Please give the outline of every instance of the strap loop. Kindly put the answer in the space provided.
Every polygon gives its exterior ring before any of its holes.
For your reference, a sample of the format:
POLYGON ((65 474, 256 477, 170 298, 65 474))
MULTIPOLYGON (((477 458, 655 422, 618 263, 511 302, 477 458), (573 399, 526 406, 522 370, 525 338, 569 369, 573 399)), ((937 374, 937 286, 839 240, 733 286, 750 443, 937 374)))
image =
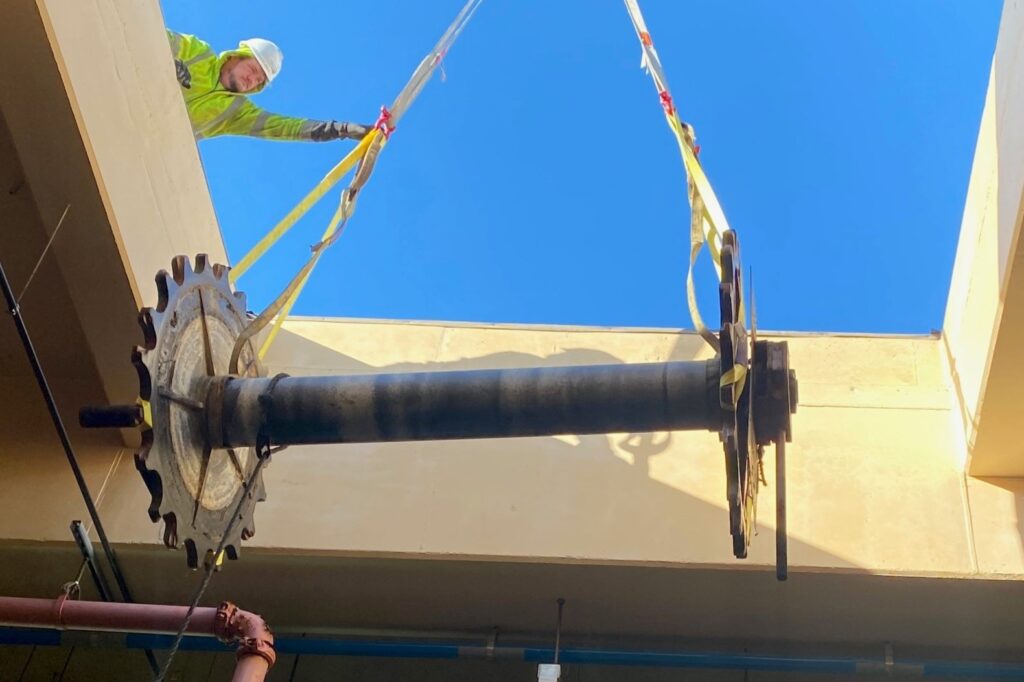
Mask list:
MULTIPOLYGON (((268 458, 272 453, 272 435, 270 431, 270 424, 273 408, 273 390, 281 379, 289 377, 287 373, 277 373, 270 381, 266 388, 258 397, 258 401, 260 416, 260 422, 256 440, 256 453, 258 458, 263 459, 268 458)), ((273 450, 280 451, 284 447, 273 450)))
MULTIPOLYGON (((664 71, 639 7, 638 0, 624 0, 642 47, 643 61, 654 82, 667 122, 675 137, 682 157, 687 183, 687 195, 691 210, 690 251, 686 285, 688 308, 695 329, 716 353, 720 353, 720 341, 713 331, 707 328, 701 317, 697 302, 693 273, 696 260, 703 246, 707 244, 718 279, 723 279, 721 258, 722 236, 730 227, 698 158, 700 147, 696 144, 692 127, 680 120, 665 78, 664 71)), ((743 391, 746 383, 746 367, 738 365, 721 376, 720 389, 731 398, 733 409, 743 391)), ((746 319, 742 302, 738 312, 739 321, 746 319)))

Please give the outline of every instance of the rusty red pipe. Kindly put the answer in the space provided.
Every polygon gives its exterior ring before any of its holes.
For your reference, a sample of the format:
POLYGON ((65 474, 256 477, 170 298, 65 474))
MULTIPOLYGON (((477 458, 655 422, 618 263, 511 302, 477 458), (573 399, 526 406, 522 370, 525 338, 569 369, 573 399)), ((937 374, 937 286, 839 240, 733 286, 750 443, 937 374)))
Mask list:
POLYGON ((230 602, 223 602, 216 611, 213 632, 222 641, 237 643, 236 664, 232 682, 263 682, 270 668, 276 660, 272 633, 261 616, 238 608, 230 602))
MULTIPOLYGON (((81 601, 71 600, 63 596, 55 600, 30 598, 0 597, 0 626, 31 626, 56 629, 106 630, 123 632, 176 633, 189 609, 183 606, 81 601)), ((194 611, 186 632, 191 634, 212 635, 225 642, 237 644, 237 662, 232 682, 262 682, 276 659, 272 634, 261 616, 239 609, 231 602, 224 602, 218 607, 197 607, 194 611)))

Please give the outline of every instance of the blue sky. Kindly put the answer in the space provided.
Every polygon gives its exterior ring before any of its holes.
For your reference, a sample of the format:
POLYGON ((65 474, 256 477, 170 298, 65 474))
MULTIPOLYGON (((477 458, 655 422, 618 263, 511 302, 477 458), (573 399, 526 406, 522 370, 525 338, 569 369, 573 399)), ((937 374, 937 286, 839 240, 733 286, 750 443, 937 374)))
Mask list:
MULTIPOLYGON (((632 326, 689 327, 685 290, 689 219, 682 166, 649 77, 639 69, 640 49, 623 4, 617 0, 486 0, 446 60, 446 80, 435 77, 414 105, 384 152, 345 235, 324 257, 293 314, 384 318, 632 326)), ((646 0, 641 3, 682 116, 696 127, 706 170, 741 241, 744 266, 753 268, 760 326, 765 329, 872 332, 924 332, 940 327, 1001 8, 999 0, 807 0, 726 2, 646 0)), ((252 35, 271 38, 285 50, 284 72, 255 102, 281 114, 372 122, 381 104, 390 101, 460 8, 462 0, 401 0, 379 4, 251 0, 243 4, 163 0, 165 19, 174 30, 199 35, 221 51, 252 35)), ((199 144, 213 199, 232 260, 237 260, 347 152, 352 143, 302 144, 218 137, 199 144)), ((270 301, 304 260, 338 203, 333 192, 238 283, 257 310, 270 301)), ((717 320, 716 282, 706 254, 696 275, 706 319, 717 320)))

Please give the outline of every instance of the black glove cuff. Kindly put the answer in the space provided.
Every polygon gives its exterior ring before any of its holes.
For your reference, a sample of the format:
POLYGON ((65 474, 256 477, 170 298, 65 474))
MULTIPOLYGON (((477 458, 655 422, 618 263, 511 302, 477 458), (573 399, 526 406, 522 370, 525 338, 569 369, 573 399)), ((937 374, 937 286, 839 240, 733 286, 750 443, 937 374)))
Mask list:
POLYGON ((310 133, 310 139, 318 142, 338 140, 346 137, 344 125, 335 121, 323 121, 314 125, 310 133))

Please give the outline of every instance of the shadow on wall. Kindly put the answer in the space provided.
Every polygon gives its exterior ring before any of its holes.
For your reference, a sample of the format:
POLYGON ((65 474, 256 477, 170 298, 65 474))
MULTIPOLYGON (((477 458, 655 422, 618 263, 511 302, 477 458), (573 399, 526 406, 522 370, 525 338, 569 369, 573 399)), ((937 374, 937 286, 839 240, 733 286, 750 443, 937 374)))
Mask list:
MULTIPOLYGON (((1017 154, 1000 154, 1000 150, 1019 150, 1024 142, 1024 132, 1006 112, 1010 105, 1000 106, 1004 99, 1010 99, 1005 90, 1020 86, 1018 58, 1021 39, 1019 29, 1015 40, 1005 39, 1002 33, 1004 27, 1020 26, 1022 21, 1019 3, 1005 3, 1000 21, 1000 39, 997 43, 993 64, 990 87, 995 89, 996 112, 995 117, 995 149, 997 173, 991 181, 996 184, 996 213, 998 257, 995 263, 999 282, 1007 282, 1007 270, 1016 263, 1018 271, 1024 266, 1024 241, 1019 241, 1022 229, 1018 212, 1021 201, 1020 191, 1023 180, 1017 154), (1016 254, 1007 256, 1005 252, 1016 244, 1016 254)), ((1024 557, 1024 478, 994 477, 980 479, 1013 493, 1015 498, 1016 520, 1020 544, 1018 550, 1024 557)), ((1009 336, 1013 331, 1007 328, 1001 335, 1009 336)), ((1018 445, 1017 455, 1024 458, 1024 453, 1018 445)), ((1017 305, 1022 304, 1018 297, 1017 305)))
MULTIPOLYGON (((268 510, 260 516, 259 543, 266 546, 294 546, 294 535, 288 535, 288 517, 308 519, 310 547, 337 547, 339 537, 350 551, 439 552, 470 556, 590 557, 616 561, 733 563, 726 505, 723 455, 717 436, 709 432, 673 432, 383 444, 350 444, 331 454, 316 446, 289 450, 287 471, 268 471, 268 510), (324 497, 339 499, 339 508, 324 515, 324 497), (310 493, 313 478, 323 482, 323 495, 310 493), (365 518, 389 519, 387 523, 366 524, 365 518), (686 490, 710 493, 698 498, 686 490)), ((621 358, 600 349, 559 348, 557 342, 580 343, 561 332, 546 332, 556 337, 549 356, 510 351, 445 362, 400 363, 375 367, 286 329, 268 360, 272 370, 298 374, 355 374, 623 363, 621 358)), ((699 337, 686 335, 669 342, 662 334, 649 359, 689 360, 708 356, 699 337)), ((856 565, 809 545, 791 541, 791 554, 805 564, 852 568, 856 565)), ((763 522, 751 549, 750 564, 774 563, 773 529, 763 522)))
POLYGON ((1024 560, 1024 478, 1018 477, 976 477, 977 480, 1005 491, 1013 496, 1018 545, 1012 554, 1007 548, 1003 548, 996 560, 1002 562, 991 566, 982 566, 982 570, 992 571, 998 573, 1020 573, 1021 565, 1024 560))
MULTIPOLYGON (((1019 399, 1017 395, 1021 369, 1015 352, 1024 337, 1020 311, 1024 305, 1018 285, 1024 265, 1024 241, 1020 240, 1022 228, 1019 213, 1024 174, 1019 151, 1024 145, 1024 129, 1017 123, 1022 104, 1019 54, 1024 37, 1024 10, 1018 2, 1006 2, 1003 7, 983 115, 976 148, 944 326, 950 353, 949 358, 965 431, 973 436, 970 472, 1015 473, 1013 462, 1024 456, 1015 430, 1019 399)), ((1008 492, 1013 498, 1018 545, 1013 557, 1001 554, 992 568, 1019 572, 1024 556, 1024 477, 981 475, 973 478, 1008 492)))

